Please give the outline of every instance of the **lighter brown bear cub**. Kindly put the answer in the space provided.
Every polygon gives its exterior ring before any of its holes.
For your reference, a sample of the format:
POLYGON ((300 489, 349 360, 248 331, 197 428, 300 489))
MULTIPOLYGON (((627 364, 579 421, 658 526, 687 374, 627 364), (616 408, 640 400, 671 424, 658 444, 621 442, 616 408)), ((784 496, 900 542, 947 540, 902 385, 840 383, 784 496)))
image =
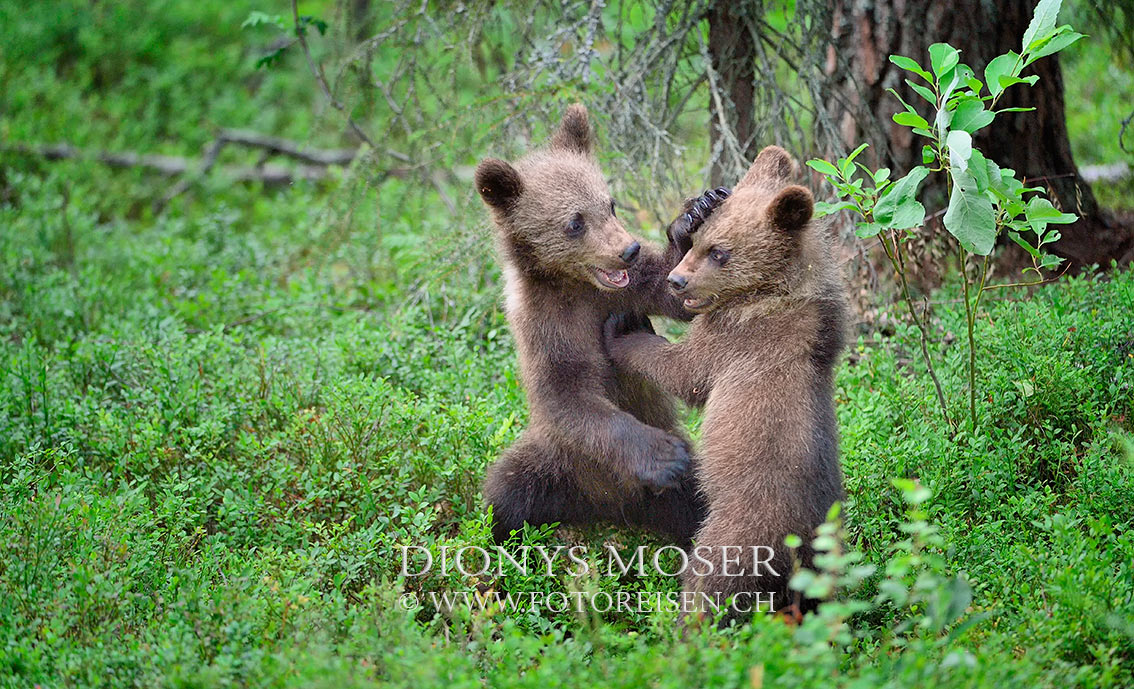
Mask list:
MULTIPOLYGON (((808 189, 790 183, 795 164, 782 148, 764 148, 730 198, 694 233, 692 248, 667 278, 688 309, 698 314, 686 338, 676 344, 646 332, 623 333, 626 318, 612 317, 606 327, 607 349, 619 370, 642 375, 690 404, 704 406, 699 479, 710 513, 694 539, 708 566, 691 557, 683 585, 698 610, 709 608, 706 597, 714 602, 739 593, 771 592, 776 610, 799 602, 787 586, 793 566, 783 539, 793 533, 805 543, 798 553, 804 565, 811 562, 810 542, 832 504, 843 497, 832 390, 833 368, 844 345, 845 295, 825 233, 811 224, 813 200, 808 189)), ((739 611, 756 601, 750 596, 738 596, 739 611)))
POLYGON ((492 210, 505 277, 506 312, 517 346, 520 370, 530 412, 530 424, 518 440, 488 470, 483 492, 494 513, 493 537, 500 543, 525 522, 535 525, 553 522, 580 524, 602 521, 641 526, 685 543, 690 539, 704 515, 703 503, 693 485, 689 444, 679 431, 670 398, 636 374, 615 372, 602 347, 602 324, 611 312, 658 313, 688 320, 680 299, 668 291, 665 278, 688 246, 689 214, 669 226, 670 245, 663 253, 640 244, 624 230, 593 152, 593 136, 585 108, 572 105, 546 149, 534 151, 513 165, 495 158, 481 161, 475 175, 477 190, 492 210))

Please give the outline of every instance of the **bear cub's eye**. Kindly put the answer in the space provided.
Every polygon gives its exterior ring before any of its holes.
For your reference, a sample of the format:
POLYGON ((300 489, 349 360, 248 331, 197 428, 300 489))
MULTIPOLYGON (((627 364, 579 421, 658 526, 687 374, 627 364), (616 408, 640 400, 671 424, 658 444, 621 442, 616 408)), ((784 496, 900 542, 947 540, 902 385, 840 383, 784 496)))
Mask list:
POLYGON ((616 206, 615 202, 612 198, 610 204, 610 206, 611 215, 615 217, 615 212, 616 206))
POLYGON ((709 253, 709 258, 714 262, 720 266, 722 266, 730 259, 730 252, 726 249, 719 247, 713 247, 709 253))
POLYGON ((576 238, 581 237, 586 230, 585 222, 581 213, 576 213, 571 219, 567 225, 566 230, 567 237, 576 238))

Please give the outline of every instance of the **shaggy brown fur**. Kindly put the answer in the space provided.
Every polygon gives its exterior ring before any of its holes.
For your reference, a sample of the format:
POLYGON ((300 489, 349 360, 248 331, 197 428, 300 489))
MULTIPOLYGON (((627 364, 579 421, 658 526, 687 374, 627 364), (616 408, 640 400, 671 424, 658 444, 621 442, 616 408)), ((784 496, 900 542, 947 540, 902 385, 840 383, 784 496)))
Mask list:
POLYGON ((546 149, 533 152, 513 165, 498 159, 483 160, 476 170, 476 188, 493 212, 506 281, 506 309, 517 347, 521 374, 530 411, 530 425, 516 442, 488 470, 483 492, 494 513, 494 537, 499 543, 524 524, 559 522, 577 524, 604 521, 641 526, 687 543, 704 516, 703 503, 692 484, 690 447, 678 429, 671 399, 637 375, 616 373, 604 353, 601 340, 602 324, 611 312, 659 313, 688 320, 681 301, 666 288, 666 276, 687 247, 690 226, 681 219, 669 228, 670 245, 663 253, 635 241, 617 219, 609 190, 593 154, 593 137, 585 108, 572 105, 546 149))
POLYGON ((684 584, 694 603, 705 609, 703 593, 722 599, 741 592, 772 592, 777 610, 794 601, 787 586, 793 566, 783 539, 797 533, 805 543, 798 554, 806 565, 812 556, 808 544, 833 502, 842 498, 832 387, 833 368, 844 344, 845 294, 824 232, 809 223, 814 203, 809 190, 789 183, 795 166, 785 150, 769 146, 760 154, 733 194, 693 237, 693 246, 669 277, 688 309, 698 313, 685 340, 675 343, 645 332, 622 333, 625 319, 611 318, 606 329, 608 351, 620 370, 641 374, 692 405, 704 405, 699 480, 710 507, 708 518, 695 537, 696 552, 714 565, 714 572, 691 558, 684 584), (722 570, 722 546, 742 546, 740 562, 730 570, 744 576, 726 576, 722 570), (768 546, 776 551, 768 569, 759 565, 750 546, 768 546))

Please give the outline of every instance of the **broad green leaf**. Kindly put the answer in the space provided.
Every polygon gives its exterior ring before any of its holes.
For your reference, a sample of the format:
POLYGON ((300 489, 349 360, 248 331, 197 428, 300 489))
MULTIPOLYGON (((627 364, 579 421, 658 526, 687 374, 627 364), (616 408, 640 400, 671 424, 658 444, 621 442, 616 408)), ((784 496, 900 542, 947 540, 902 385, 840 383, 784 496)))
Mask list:
POLYGON ((1008 234, 1009 238, 1020 246, 1033 257, 1040 258, 1040 253, 1037 248, 1034 247, 1016 231, 1009 231, 1008 234))
POLYGON ((936 105, 936 96, 929 88, 915 83, 911 80, 907 79, 904 81, 908 85, 925 100, 931 104, 936 105))
POLYGON ((866 179, 873 181, 875 172, 860 162, 856 162, 855 164, 861 171, 866 177, 866 179))
POLYGON ((903 230, 918 227, 922 225, 925 219, 926 211, 923 205, 919 202, 915 200, 909 200, 899 205, 892 218, 890 224, 894 229, 903 230))
POLYGON ((978 149, 972 149, 971 154, 966 166, 965 170, 973 181, 975 191, 983 192, 988 191, 990 184, 988 161, 978 149))
MULTIPOLYGON (((967 162, 960 162, 956 154, 951 152, 950 171, 953 181, 948 208, 943 220, 946 229, 958 239, 966 250, 979 255, 988 255, 994 246, 996 234, 996 216, 990 199, 979 187, 977 178, 971 173, 967 162)), ((971 151, 971 139, 966 140, 969 134, 957 131, 949 135, 956 135, 957 150, 963 149, 966 143, 970 146, 966 160, 976 158, 972 165, 974 169, 979 166, 987 184, 987 163, 978 151, 971 151)))
POLYGON ((875 223, 860 223, 856 226, 855 233, 857 237, 864 239, 875 236, 882 230, 882 226, 878 223, 874 222, 875 223))
POLYGON ((906 111, 916 114, 916 109, 906 102, 902 97, 895 89, 891 88, 885 89, 901 102, 906 111))
POLYGON ((985 110, 983 102, 979 99, 973 99, 960 102, 953 116, 950 127, 955 130, 962 130, 971 134, 991 123, 995 116, 992 112, 985 110))
POLYGON ((847 156, 846 160, 848 163, 854 160, 862 151, 866 149, 870 145, 867 143, 863 143, 857 147, 847 156))
POLYGON ((897 66, 905 70, 910 71, 920 76, 928 82, 934 83, 932 75, 911 58, 899 55, 890 55, 889 60, 897 66))
POLYGON ((1024 191, 1023 183, 1015 177, 1015 170, 1008 168, 1000 168, 1000 180, 1008 196, 1016 199, 1020 199, 1024 191))
POLYGON ((936 158, 936 155, 932 147, 928 145, 924 145, 922 149, 922 160, 923 164, 928 165, 934 162, 936 158))
POLYGON ((1053 54, 1060 51, 1073 44, 1085 36, 1073 31, 1066 31, 1055 36, 1045 43, 1041 44, 1035 51, 1029 53, 1025 65, 1029 65, 1040 58, 1053 54))
POLYGON ((821 217, 833 214, 843 210, 856 210, 856 205, 850 201, 843 201, 835 204, 819 201, 814 202, 814 213, 816 217, 821 217))
POLYGON ((1039 75, 1031 75, 1027 77, 1002 76, 998 78, 998 83, 1002 91, 1003 90, 1012 85, 1019 83, 1026 83, 1033 86, 1039 79, 1039 75))
POLYGON ((1048 199, 1036 196, 1029 199, 1026 208, 1026 216, 1029 221, 1041 220, 1048 223, 1059 224, 1066 224, 1075 222, 1078 218, 1077 215, 1065 213, 1054 207, 1048 199))
POLYGON ((928 129, 929 123, 918 114, 906 111, 894 114, 892 118, 895 123, 905 126, 928 129))
POLYGON ((1010 50, 1008 53, 999 56, 990 61, 984 70, 985 82, 992 96, 998 96, 1003 90, 998 80, 1003 76, 1018 76, 1020 65, 1017 64, 1020 56, 1010 50))
POLYGON ((822 174, 834 177, 839 177, 839 170, 831 163, 822 159, 813 159, 807 161, 806 164, 813 169, 822 174))
POLYGON ((961 130, 954 130, 949 132, 946 140, 946 144, 950 154, 950 160, 954 166, 959 166, 962 170, 967 169, 967 165, 972 153, 972 138, 969 133, 961 130))
POLYGON ((1039 267, 1044 270, 1053 270, 1059 267, 1064 261, 1064 259, 1050 254, 1044 254, 1039 267))
POLYGON ((995 214, 991 203, 985 194, 964 188, 959 184, 955 184, 951 194, 947 211, 943 219, 946 228, 961 244, 968 251, 982 256, 990 254, 994 246, 996 233, 995 214))
POLYGON ((972 69, 968 65, 961 63, 956 66, 954 73, 957 79, 957 87, 963 86, 968 86, 970 81, 974 79, 975 75, 972 69))
POLYGON ((879 198, 874 211, 875 220, 884 226, 896 229, 907 229, 921 224, 925 215, 925 209, 916 199, 919 186, 929 173, 927 167, 917 166, 905 176, 896 182, 879 198))
POLYGON ((985 160, 988 177, 988 187, 1000 200, 1008 200, 1011 198, 1009 190, 1003 178, 1003 172, 995 162, 991 160, 985 160))
POLYGON ((948 85, 941 91, 941 102, 947 104, 956 88, 963 80, 963 74, 958 70, 954 70, 948 80, 944 80, 942 81, 948 85))
POLYGON ((880 184, 885 181, 889 179, 891 173, 891 169, 883 167, 879 169, 873 173, 873 178, 876 185, 880 184))
POLYGON ((868 147, 868 143, 863 143, 853 151, 844 159, 840 161, 841 165, 840 172, 844 178, 849 179, 853 170, 853 161, 860 153, 868 147))
POLYGON ((1022 52, 1027 52, 1031 50, 1032 43, 1048 34, 1055 27, 1062 0, 1040 0, 1035 9, 1031 20, 1022 38, 1022 52))
POLYGON ((946 108, 942 108, 937 111, 935 118, 934 125, 939 132, 943 134, 949 130, 952 118, 952 112, 946 108))
POLYGON ((932 69, 935 75, 940 78, 956 66, 959 61, 959 52, 956 48, 944 43, 935 43, 929 47, 932 69))

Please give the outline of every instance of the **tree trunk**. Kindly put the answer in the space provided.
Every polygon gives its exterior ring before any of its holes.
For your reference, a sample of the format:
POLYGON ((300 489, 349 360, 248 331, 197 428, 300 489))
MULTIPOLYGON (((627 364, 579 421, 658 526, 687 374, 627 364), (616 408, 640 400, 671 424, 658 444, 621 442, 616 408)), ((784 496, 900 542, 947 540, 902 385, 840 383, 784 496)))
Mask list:
POLYGON ((710 82, 710 142, 713 156, 710 175, 711 186, 725 185, 730 172, 729 159, 738 157, 743 160, 733 160, 730 167, 744 169, 757 153, 753 132, 755 100, 754 91, 756 56, 754 38, 743 17, 745 3, 715 2, 708 14, 708 47, 712 68, 715 73, 715 83, 710 82))
POLYGON ((363 42, 370 34, 371 12, 371 5, 370 0, 350 0, 350 11, 349 15, 350 27, 354 35, 355 42, 363 42))
MULTIPOLYGON (((827 105, 828 115, 839 125, 847 151, 863 141, 872 144, 866 160, 873 165, 891 167, 896 178, 920 163, 922 142, 906 127, 895 124, 889 118, 902 107, 886 89, 893 88, 928 117, 930 108, 903 81, 911 75, 888 61, 889 54, 904 54, 928 66, 928 46, 943 41, 962 50, 961 59, 981 77, 988 60, 1009 50, 1020 51, 1022 37, 1032 15, 1034 0, 954 0, 948 3, 911 0, 834 0, 832 42, 827 67, 835 92, 827 105)), ((1063 236, 1052 251, 1068 260, 1074 270, 1094 262, 1106 267, 1111 259, 1129 260, 1134 247, 1134 238, 1128 228, 1119 227, 1099 207, 1089 186, 1081 178, 1071 154, 1065 122, 1062 77, 1057 55, 1036 61, 1026 72, 1041 76, 1036 86, 1017 85, 1009 88, 997 107, 1035 107, 1036 111, 1000 114, 992 125, 978 133, 975 144, 1000 166, 1013 169, 1031 185, 1046 187, 1053 204, 1082 218, 1078 223, 1060 228, 1063 236)), ((926 197, 928 209, 945 206, 943 189, 930 189, 926 197)))

